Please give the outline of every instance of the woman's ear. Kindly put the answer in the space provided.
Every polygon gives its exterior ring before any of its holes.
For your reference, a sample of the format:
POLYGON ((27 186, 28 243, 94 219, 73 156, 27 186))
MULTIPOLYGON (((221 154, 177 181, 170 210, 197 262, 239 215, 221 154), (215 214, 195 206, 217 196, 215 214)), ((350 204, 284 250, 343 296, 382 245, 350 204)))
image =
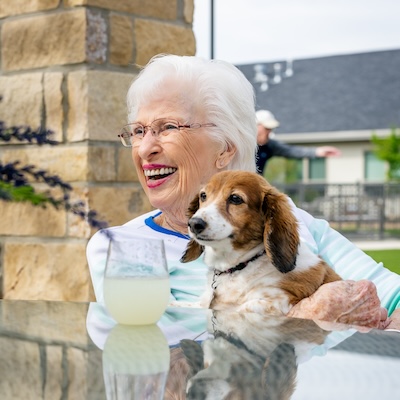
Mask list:
POLYGON ((222 169, 226 167, 232 160, 234 156, 236 153, 236 147, 231 144, 228 143, 225 149, 221 152, 216 161, 216 166, 218 169, 222 169))

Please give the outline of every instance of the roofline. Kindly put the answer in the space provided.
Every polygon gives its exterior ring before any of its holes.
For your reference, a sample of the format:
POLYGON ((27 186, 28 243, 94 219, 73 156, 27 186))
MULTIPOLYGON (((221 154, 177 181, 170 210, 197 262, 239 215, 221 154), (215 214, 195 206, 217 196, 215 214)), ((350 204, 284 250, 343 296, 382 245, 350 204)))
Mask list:
POLYGON ((372 134, 376 134, 379 137, 387 137, 391 133, 391 129, 378 129, 374 130, 345 131, 316 132, 310 133, 296 133, 296 132, 288 134, 282 133, 276 133, 275 138, 278 140, 288 143, 324 143, 347 142, 353 142, 370 141, 372 134))

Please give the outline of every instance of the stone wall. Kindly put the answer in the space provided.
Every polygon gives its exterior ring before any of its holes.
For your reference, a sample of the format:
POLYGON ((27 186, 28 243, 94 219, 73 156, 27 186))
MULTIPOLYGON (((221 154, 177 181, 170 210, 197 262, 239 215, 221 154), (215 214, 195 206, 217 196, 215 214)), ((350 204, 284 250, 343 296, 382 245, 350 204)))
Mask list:
POLYGON ((100 400, 105 399, 104 381, 102 379, 102 352, 96 347, 88 336, 86 328, 87 305, 82 303, 48 302, 31 302, 21 301, 11 303, 3 301, 0 307, 0 343, 1 361, 0 398, 14 400, 36 399, 51 400, 57 399, 74 400, 87 399, 100 400))
MULTIPOLYGON (((97 211, 100 218, 112 225, 120 224, 151 209, 139 185, 131 160, 130 150, 122 147, 116 137, 117 129, 126 122, 125 98, 128 87, 140 68, 156 53, 169 53, 193 55, 195 51, 195 41, 192 29, 193 0, 0 0, 0 45, 1 49, 0 94, 0 119, 8 126, 28 125, 35 129, 40 127, 54 131, 54 138, 61 143, 56 146, 45 145, 41 146, 17 143, 0 143, 0 163, 18 160, 23 164, 33 164, 59 176, 73 186, 75 198, 84 200, 89 208, 97 211)), ((94 299, 85 254, 86 243, 93 233, 88 224, 72 214, 49 207, 45 209, 27 204, 8 203, 0 201, 0 298, 86 301, 94 299)))

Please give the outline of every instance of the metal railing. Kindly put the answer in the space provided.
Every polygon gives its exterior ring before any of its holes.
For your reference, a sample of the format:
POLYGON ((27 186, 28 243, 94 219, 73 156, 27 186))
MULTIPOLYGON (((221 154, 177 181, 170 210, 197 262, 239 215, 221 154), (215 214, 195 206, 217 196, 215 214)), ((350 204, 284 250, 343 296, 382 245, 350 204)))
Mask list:
POLYGON ((315 217, 327 220, 333 228, 348 237, 382 239, 392 237, 400 237, 400 183, 373 184, 367 183, 357 184, 296 184, 274 185, 280 190, 290 196, 297 206, 305 210, 315 217))

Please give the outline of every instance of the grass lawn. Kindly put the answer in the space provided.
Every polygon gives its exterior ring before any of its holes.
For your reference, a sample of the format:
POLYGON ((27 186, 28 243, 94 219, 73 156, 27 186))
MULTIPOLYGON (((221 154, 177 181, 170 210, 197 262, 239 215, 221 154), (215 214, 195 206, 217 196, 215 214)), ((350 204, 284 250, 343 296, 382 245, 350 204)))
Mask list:
POLYGON ((373 258, 376 262, 382 262, 386 268, 400 275, 400 249, 396 249, 394 250, 365 250, 364 252, 373 258))

